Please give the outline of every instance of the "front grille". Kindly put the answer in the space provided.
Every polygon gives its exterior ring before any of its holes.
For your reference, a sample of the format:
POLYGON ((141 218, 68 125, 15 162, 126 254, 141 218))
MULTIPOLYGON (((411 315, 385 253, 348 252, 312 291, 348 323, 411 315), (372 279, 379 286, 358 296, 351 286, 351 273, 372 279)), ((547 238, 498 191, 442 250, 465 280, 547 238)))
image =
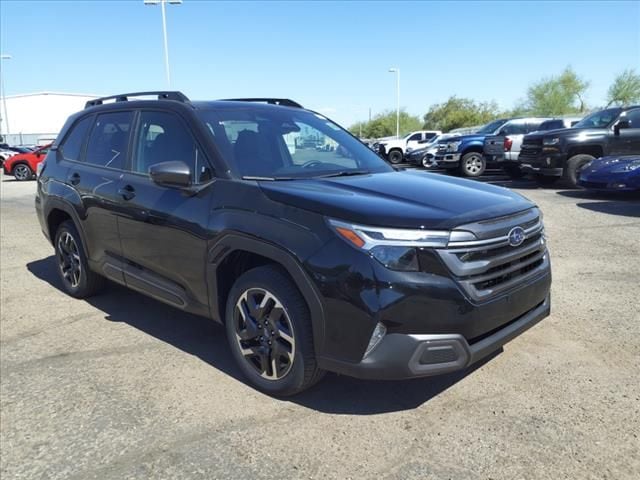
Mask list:
POLYGON ((483 301, 515 288, 531 278, 545 271, 549 265, 542 221, 536 208, 517 215, 461 227, 456 230, 471 231, 482 240, 462 242, 450 242, 448 248, 438 250, 439 256, 460 285, 473 300, 483 301), (525 230, 526 238, 521 245, 514 247, 509 244, 508 232, 518 225, 525 230), (482 234, 482 228, 491 229, 492 237, 486 239, 482 234))

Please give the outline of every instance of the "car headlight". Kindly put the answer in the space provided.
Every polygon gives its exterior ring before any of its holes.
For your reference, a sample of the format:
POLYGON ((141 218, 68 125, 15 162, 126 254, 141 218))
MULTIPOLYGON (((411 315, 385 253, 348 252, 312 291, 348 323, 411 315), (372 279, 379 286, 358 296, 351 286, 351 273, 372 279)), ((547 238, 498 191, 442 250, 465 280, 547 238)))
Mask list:
POLYGON ((328 222, 338 235, 353 246, 368 253, 379 262, 389 269, 401 271, 418 271, 419 267, 416 248, 425 247, 440 248, 446 246, 450 238, 450 231, 385 228, 352 224, 329 218, 328 222))
POLYGON ((461 144, 462 144, 462 141, 456 141, 454 142, 449 142, 447 145, 447 150, 451 152, 456 152, 461 144))
POLYGON ((560 138, 558 137, 549 137, 543 139, 543 145, 556 145, 560 142, 560 138))
POLYGON ((633 171, 639 168, 640 168, 640 160, 635 160, 633 161, 624 163, 616 166, 611 169, 611 172, 617 173, 621 173, 633 171))

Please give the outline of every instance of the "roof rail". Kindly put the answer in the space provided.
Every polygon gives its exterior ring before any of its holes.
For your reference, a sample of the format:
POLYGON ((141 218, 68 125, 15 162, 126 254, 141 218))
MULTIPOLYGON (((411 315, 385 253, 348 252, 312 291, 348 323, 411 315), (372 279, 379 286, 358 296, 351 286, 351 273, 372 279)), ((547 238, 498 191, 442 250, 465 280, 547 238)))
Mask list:
POLYGON ((187 102, 190 100, 184 94, 178 91, 149 91, 147 92, 140 92, 128 93, 110 96, 102 97, 87 101, 85 105, 85 109, 93 106, 102 105, 105 100, 115 100, 115 102, 124 102, 129 101, 129 97, 150 96, 157 96, 157 100, 173 100, 181 102, 187 102))
POLYGON ((305 108, 300 104, 290 99, 276 98, 237 98, 233 99, 223 99, 220 101, 228 101, 251 102, 258 102, 271 104, 297 108, 305 108))

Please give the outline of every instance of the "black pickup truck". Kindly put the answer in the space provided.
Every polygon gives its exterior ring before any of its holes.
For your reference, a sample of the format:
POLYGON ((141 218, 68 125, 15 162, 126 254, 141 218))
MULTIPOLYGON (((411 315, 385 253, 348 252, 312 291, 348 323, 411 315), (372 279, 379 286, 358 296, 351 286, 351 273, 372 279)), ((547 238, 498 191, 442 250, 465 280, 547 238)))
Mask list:
POLYGON ((533 174, 540 183, 551 183, 561 178, 570 186, 575 187, 580 169, 593 159, 608 155, 623 155, 640 154, 640 105, 634 106, 608 108, 589 115, 571 128, 554 130, 529 134, 524 137, 518 161, 523 172, 533 174))

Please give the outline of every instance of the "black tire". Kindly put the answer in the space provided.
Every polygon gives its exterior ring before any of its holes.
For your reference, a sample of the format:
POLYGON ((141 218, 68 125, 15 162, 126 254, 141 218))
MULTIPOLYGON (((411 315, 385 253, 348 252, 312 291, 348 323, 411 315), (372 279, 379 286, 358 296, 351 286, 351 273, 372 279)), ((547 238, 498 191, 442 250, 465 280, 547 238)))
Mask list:
POLYGON ((34 177, 34 173, 31 169, 28 164, 24 163, 17 163, 12 170, 13 175, 17 181, 25 181, 30 180, 34 177))
POLYGON ((72 221, 68 220, 60 225, 56 232, 54 243, 57 271, 66 293, 76 298, 87 298, 97 293, 105 285, 105 278, 89 269, 85 248, 82 242, 82 239, 72 221))
POLYGON ((567 160, 566 165, 563 171, 563 180, 567 187, 576 188, 578 187, 578 177, 581 169, 589 162, 595 159, 594 156, 586 154, 579 154, 573 156, 567 160))
POLYGON ((234 359, 251 385, 267 394, 281 396, 294 395, 312 386, 322 378, 325 372, 317 367, 313 342, 313 336, 310 312, 303 297, 289 277, 277 265, 266 265, 247 271, 236 280, 227 298, 225 327, 229 343, 234 359))
POLYGON ((504 172, 512 179, 519 179, 524 178, 525 174, 520 168, 518 165, 509 165, 503 167, 504 172))
POLYGON ((477 152, 469 152, 462 156, 459 168, 460 172, 463 176, 470 177, 478 177, 483 174, 486 168, 486 161, 481 153, 477 152))
POLYGON ((395 149, 391 150, 388 154, 388 159, 391 164, 398 164, 402 162, 403 160, 403 155, 402 151, 395 149))
POLYGON ((559 179, 559 177, 553 176, 548 176, 537 174, 534 175, 534 179, 539 185, 546 186, 550 186, 556 183, 559 179))
POLYGON ((435 166, 433 158, 429 158, 426 154, 420 161, 420 164, 423 168, 428 169, 434 168, 435 166))

